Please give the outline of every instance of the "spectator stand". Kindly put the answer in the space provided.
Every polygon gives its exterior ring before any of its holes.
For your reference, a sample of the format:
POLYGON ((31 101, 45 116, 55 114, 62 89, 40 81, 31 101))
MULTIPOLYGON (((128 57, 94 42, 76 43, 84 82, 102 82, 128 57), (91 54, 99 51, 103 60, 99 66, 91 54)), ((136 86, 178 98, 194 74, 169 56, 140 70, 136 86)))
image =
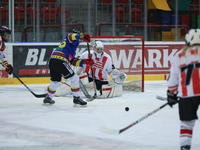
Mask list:
MULTIPOLYGON (((61 31, 62 33, 62 26, 61 24, 59 25, 44 25, 40 26, 40 39, 41 37, 40 41, 43 42, 49 41, 50 42, 58 42, 62 40, 63 40, 61 36, 62 35, 61 31)), ((33 26, 28 26, 24 28, 22 33, 22 37, 21 41, 24 42, 31 42, 33 41, 32 36, 33 38, 33 26)), ((67 32, 68 31, 72 31, 75 27, 78 30, 82 32, 84 32, 84 25, 79 23, 75 24, 68 24, 64 25, 66 26, 66 34, 67 32)))

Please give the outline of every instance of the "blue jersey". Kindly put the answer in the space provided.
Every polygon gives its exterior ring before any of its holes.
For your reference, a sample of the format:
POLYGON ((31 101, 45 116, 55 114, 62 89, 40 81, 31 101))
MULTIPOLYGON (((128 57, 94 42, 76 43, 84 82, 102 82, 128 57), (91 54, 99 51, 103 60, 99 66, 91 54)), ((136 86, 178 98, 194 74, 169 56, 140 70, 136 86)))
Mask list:
POLYGON ((62 42, 56 49, 52 54, 51 57, 51 59, 56 59, 69 63, 69 61, 72 65, 77 66, 81 66, 82 68, 83 60, 84 59, 75 59, 76 51, 77 48, 79 44, 80 34, 72 33, 70 33, 66 35, 66 40, 65 38, 63 42, 62 40, 62 42))

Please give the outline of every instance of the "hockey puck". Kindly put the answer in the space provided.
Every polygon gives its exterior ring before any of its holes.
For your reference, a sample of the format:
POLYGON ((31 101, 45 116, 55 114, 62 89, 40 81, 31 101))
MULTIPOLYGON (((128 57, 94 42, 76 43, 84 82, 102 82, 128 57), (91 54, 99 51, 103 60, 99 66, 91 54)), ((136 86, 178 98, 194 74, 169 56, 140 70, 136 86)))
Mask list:
POLYGON ((129 111, 129 107, 125 107, 125 110, 128 111, 129 111))

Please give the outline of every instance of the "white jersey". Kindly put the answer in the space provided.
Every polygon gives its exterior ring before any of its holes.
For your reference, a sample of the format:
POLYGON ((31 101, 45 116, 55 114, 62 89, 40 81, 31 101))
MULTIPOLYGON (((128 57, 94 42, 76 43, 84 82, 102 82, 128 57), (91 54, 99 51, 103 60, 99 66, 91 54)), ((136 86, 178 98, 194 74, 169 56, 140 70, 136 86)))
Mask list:
MULTIPOLYGON (((101 58, 97 58, 95 52, 92 50, 90 51, 91 55, 91 59, 95 60, 94 61, 93 68, 94 78, 102 81, 108 81, 108 73, 111 73, 113 69, 112 68, 112 63, 113 65, 111 58, 107 53, 103 52, 103 56, 102 54, 101 58)), ((89 65, 85 65, 84 63, 82 72, 84 72, 88 73, 89 77, 92 77, 91 72, 91 67, 89 65)), ((80 57, 84 59, 89 59, 89 54, 87 50, 86 52, 82 53, 80 57)))
MULTIPOLYGON (((3 49, 2 37, 0 35, 0 60, 2 60, 7 66, 8 64, 7 59, 6 59, 4 54, 5 46, 3 49)), ((1 63, 0 62, 0 64, 1 64, 1 63)))
POLYGON ((188 97, 199 96, 200 94, 200 47, 194 46, 186 51, 186 53, 183 53, 183 50, 181 50, 175 54, 175 56, 172 65, 170 69, 170 72, 167 83, 169 91, 173 93, 175 92, 173 91, 178 91, 178 96, 181 97, 188 97), (196 55, 196 51, 197 49, 197 53, 196 55), (197 47, 198 49, 195 48, 197 47))

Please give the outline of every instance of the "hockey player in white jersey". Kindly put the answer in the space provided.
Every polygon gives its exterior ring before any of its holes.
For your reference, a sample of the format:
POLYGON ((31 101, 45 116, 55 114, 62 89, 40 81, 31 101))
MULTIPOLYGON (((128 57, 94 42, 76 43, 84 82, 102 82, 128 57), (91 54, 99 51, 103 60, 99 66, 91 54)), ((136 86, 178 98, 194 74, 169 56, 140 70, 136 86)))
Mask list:
MULTIPOLYGON (((98 98, 106 98, 120 96, 122 95, 122 85, 125 81, 127 77, 126 78, 126 74, 117 70, 114 65, 110 56, 105 52, 104 51, 104 46, 102 42, 100 41, 95 41, 97 42, 93 43, 93 49, 95 50, 90 50, 91 59, 93 59, 94 60, 93 69, 95 83, 98 91, 99 91, 97 97, 98 98), (108 78, 109 74, 113 80, 116 84, 111 84, 108 82, 108 78)), ((93 81, 91 70, 91 67, 88 65, 83 65, 83 67, 78 69, 77 74, 81 75, 80 76, 80 79, 87 78, 84 73, 87 73, 88 77, 88 81, 91 82, 93 81)), ((89 59, 90 57, 88 51, 86 51, 80 55, 80 58, 85 59, 89 59)), ((64 93, 63 88, 63 87, 61 84, 62 88, 59 88, 59 89, 56 94, 58 96, 63 94, 61 94, 61 89, 64 93)), ((88 82, 83 82, 85 86, 88 82)), ((62 82, 65 84, 68 82, 66 81, 62 82)))
POLYGON ((200 33, 199 29, 192 29, 185 35, 185 39, 186 43, 185 47, 175 54, 175 56, 172 65, 170 69, 170 73, 167 82, 168 87, 167 96, 168 102, 171 107, 178 102, 179 106, 179 114, 181 122, 180 133, 180 146, 181 150, 189 150, 191 149, 191 145, 193 130, 193 128, 195 124, 195 120, 198 119, 197 114, 198 107, 200 104, 200 33))
POLYGON ((11 31, 8 27, 4 26, 2 26, 2 28, 0 30, 0 59, 3 63, 2 65, 6 70, 7 73, 11 75, 13 71, 13 68, 11 64, 9 64, 4 54, 5 47, 6 49, 5 42, 6 42, 10 39, 11 31))

